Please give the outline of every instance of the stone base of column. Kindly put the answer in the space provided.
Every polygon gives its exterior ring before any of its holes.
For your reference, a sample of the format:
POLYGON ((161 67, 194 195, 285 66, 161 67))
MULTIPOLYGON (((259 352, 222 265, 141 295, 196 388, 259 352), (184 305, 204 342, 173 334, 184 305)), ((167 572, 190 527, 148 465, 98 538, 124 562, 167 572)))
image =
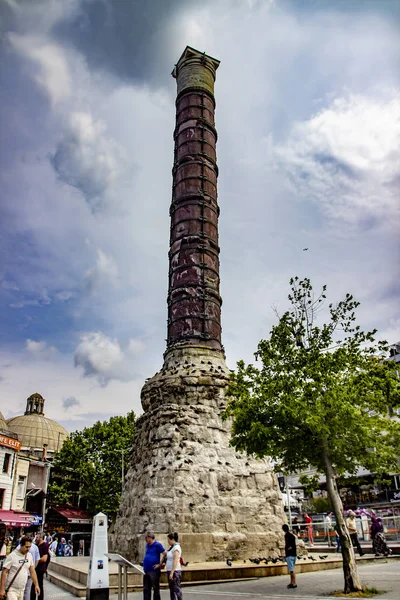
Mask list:
POLYGON ((277 480, 268 461, 251 458, 234 450, 230 445, 230 423, 221 419, 226 403, 225 393, 228 383, 229 373, 222 353, 204 348, 183 346, 166 352, 163 369, 145 383, 142 392, 142 404, 145 412, 135 424, 135 440, 111 546, 129 559, 141 560, 144 552, 143 532, 147 529, 153 530, 164 543, 168 532, 178 532, 182 539, 184 559, 190 561, 221 560, 234 555, 238 558, 281 554, 283 546, 282 524, 285 520, 282 500, 277 480))
MULTIPOLYGON (((195 563, 203 562, 224 561, 228 558, 232 558, 236 560, 245 560, 256 557, 276 557, 284 553, 284 544, 280 533, 267 533, 258 531, 243 533, 238 532, 230 533, 222 531, 210 533, 183 533, 179 535, 179 542, 182 547, 182 557, 184 562, 195 563)), ((145 545, 144 536, 141 534, 130 540, 130 547, 134 550, 135 560, 142 561, 145 551, 145 545)), ((169 547, 166 532, 155 532, 156 538, 165 548, 169 547)), ((119 541, 115 540, 116 546, 115 551, 125 556, 124 552, 117 546, 119 541)))

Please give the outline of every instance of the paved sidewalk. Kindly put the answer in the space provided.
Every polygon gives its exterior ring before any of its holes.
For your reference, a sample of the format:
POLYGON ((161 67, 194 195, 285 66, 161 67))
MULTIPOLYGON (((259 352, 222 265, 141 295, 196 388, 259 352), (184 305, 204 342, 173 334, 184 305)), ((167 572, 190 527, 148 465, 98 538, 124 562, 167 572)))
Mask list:
MULTIPOLYGON (((300 574, 297 577, 298 588, 290 591, 285 587, 289 581, 289 576, 267 577, 249 581, 239 582, 229 582, 199 586, 183 587, 183 594, 184 600, 219 600, 223 599, 238 600, 245 598, 249 600, 332 600, 331 592, 343 589, 343 572, 341 568, 300 574)), ((375 587, 387 593, 375 598, 385 600, 398 600, 400 585, 400 561, 386 561, 382 559, 373 563, 359 565, 359 572, 363 585, 375 587)), ((76 598, 69 593, 46 581, 45 582, 45 600, 63 600, 76 598)), ((142 599, 142 593, 129 593, 129 600, 138 600, 142 599)), ((161 590, 161 600, 169 600, 170 596, 168 590, 161 590)), ((113 595, 111 600, 116 600, 117 596, 113 595)))
MULTIPOLYGON (((309 600, 329 600, 333 598, 332 592, 343 589, 343 569, 321 571, 301 574, 297 576, 298 589, 289 590, 285 587, 289 581, 289 576, 270 577, 238 583, 228 583, 198 587, 184 588, 183 595, 185 600, 199 600, 203 599, 212 600, 220 600, 224 598, 234 600, 244 598, 251 600, 309 600)), ((387 592, 383 595, 375 597, 384 600, 399 600, 400 575, 399 562, 383 562, 359 566, 359 572, 363 585, 374 587, 387 592)), ((170 596, 166 593, 161 596, 162 600, 168 600, 170 596)), ((132 600, 134 600, 135 595, 131 595, 132 600)))
POLYGON ((73 599, 78 600, 77 597, 59 587, 45 579, 44 580, 44 596, 45 600, 59 600, 57 599, 64 600, 73 599))

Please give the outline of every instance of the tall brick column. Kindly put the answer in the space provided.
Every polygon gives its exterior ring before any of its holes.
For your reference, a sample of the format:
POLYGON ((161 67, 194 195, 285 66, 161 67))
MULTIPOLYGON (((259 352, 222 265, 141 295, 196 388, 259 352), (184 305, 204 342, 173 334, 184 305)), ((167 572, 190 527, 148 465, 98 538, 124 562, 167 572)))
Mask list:
POLYGON ((170 210, 171 222, 169 263, 168 324, 167 347, 190 343, 197 344, 221 351, 221 298, 219 292, 219 266, 217 185, 218 169, 216 162, 216 147, 217 135, 214 118, 215 105, 214 92, 215 73, 220 62, 191 48, 187 47, 172 73, 177 81, 176 124, 174 135, 173 196, 170 210))

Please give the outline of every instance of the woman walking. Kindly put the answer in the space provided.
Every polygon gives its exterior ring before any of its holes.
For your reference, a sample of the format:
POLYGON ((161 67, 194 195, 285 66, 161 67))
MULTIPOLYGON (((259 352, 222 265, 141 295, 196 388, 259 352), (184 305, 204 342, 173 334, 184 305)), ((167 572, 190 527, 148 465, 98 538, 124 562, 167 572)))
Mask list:
POLYGON ((306 535, 307 535, 310 546, 314 546, 313 533, 313 521, 311 516, 307 513, 305 513, 304 518, 305 516, 306 530, 306 535))
POLYGON ((167 535, 170 546, 167 551, 166 570, 167 570, 168 582, 170 593, 170 600, 182 600, 181 577, 181 547, 178 541, 178 533, 171 533, 167 535))
POLYGON ((372 541, 373 552, 374 552, 376 557, 377 556, 383 555, 387 556, 392 553, 387 544, 383 531, 383 527, 381 518, 378 518, 371 514, 371 522, 370 533, 372 541))

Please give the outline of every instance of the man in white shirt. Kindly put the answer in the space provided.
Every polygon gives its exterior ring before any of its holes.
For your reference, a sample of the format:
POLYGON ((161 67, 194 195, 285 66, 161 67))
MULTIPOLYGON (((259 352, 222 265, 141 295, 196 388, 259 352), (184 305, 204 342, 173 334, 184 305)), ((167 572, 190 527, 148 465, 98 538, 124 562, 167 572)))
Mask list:
POLYGON ((49 548, 49 552, 51 556, 55 556, 58 543, 58 539, 56 538, 50 542, 49 548))
POLYGON ((346 521, 347 528, 349 532, 353 547, 357 547, 360 556, 363 556, 364 553, 362 549, 358 538, 356 521, 355 518, 355 514, 351 509, 348 513, 348 517, 346 521))
POLYGON ((20 541, 20 547, 9 554, 5 560, 3 566, 0 583, 0 596, 4 596, 8 587, 7 600, 23 600, 24 593, 29 573, 31 577, 37 594, 41 594, 31 554, 29 552, 32 545, 32 540, 28 537, 22 537, 20 541))
POLYGON ((328 546, 332 546, 331 532, 333 532, 332 521, 333 512, 330 512, 326 515, 325 520, 325 524, 328 546))
MULTIPOLYGON (((36 544, 34 543, 33 542, 29 550, 29 554, 32 556, 33 564, 33 565, 36 570, 36 567, 40 559, 40 555, 39 550, 36 544)), ((23 600, 30 600, 30 596, 32 583, 32 580, 29 572, 27 581, 24 592, 24 596, 23 600)), ((18 551, 20 548, 20 544, 17 548, 18 551)))

